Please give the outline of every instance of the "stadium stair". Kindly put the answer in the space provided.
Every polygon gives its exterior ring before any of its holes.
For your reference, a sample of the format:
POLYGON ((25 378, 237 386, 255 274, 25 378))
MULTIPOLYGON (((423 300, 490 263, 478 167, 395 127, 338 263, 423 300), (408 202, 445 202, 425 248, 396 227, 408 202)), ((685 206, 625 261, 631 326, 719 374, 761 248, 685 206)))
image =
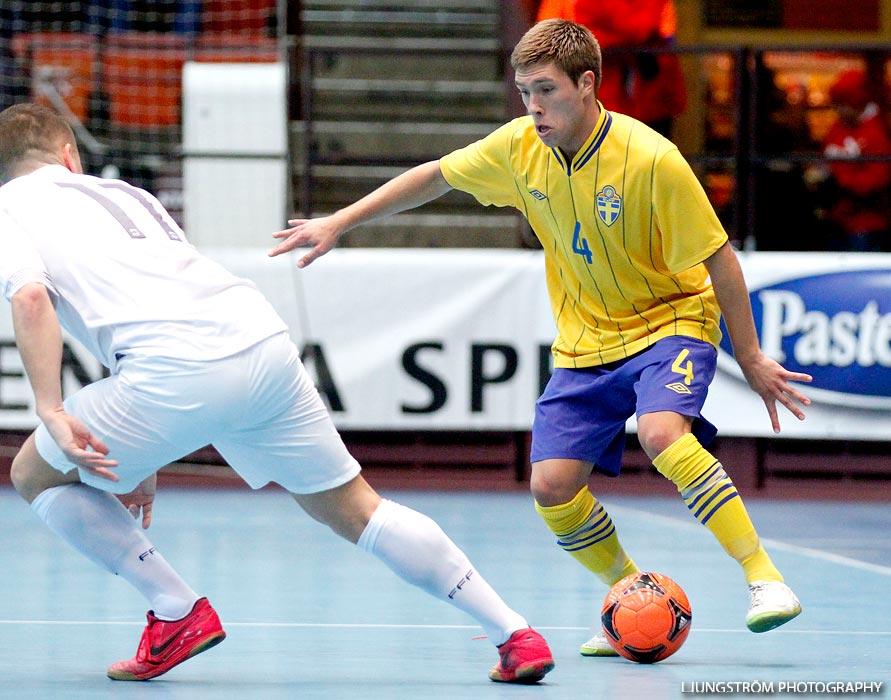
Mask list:
MULTIPOLYGON (((482 137, 506 119, 498 0, 305 0, 301 12, 305 62, 311 62, 311 122, 303 118, 293 121, 295 210, 311 209, 313 216, 328 213, 353 201, 413 165, 435 158, 482 137)), ((470 196, 455 191, 433 203, 382 222, 360 227, 343 240, 341 245, 411 247, 516 247, 523 231, 515 213, 479 206, 470 196)))

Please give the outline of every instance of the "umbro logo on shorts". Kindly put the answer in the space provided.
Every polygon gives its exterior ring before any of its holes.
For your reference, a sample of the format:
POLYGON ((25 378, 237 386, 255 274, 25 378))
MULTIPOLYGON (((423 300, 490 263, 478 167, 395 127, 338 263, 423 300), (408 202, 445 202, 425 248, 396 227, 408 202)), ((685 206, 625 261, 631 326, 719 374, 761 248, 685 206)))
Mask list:
POLYGON ((547 197, 547 195, 536 189, 529 190, 529 192, 532 196, 538 200, 545 200, 547 197))
POLYGON ((692 394, 689 388, 682 382, 676 382, 665 385, 665 387, 673 391, 678 394, 692 394))

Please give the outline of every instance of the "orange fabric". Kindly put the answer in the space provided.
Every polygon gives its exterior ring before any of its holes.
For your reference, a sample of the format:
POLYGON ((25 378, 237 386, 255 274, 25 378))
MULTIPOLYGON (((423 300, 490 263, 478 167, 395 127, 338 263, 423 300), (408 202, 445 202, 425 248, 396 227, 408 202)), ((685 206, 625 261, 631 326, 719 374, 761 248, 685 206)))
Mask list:
POLYGON ((249 35, 258 35, 269 34, 272 24, 276 17, 276 5, 275 0, 204 0, 202 11, 202 32, 228 32, 232 34, 249 35))
POLYGON ((605 53, 603 60, 603 75, 598 97, 606 108, 628 115, 647 123, 673 118, 686 109, 686 95, 684 79, 679 60, 676 55, 664 53, 648 55, 615 53, 623 48, 664 47, 674 34, 666 34, 677 26, 673 0, 613 0, 608 3, 597 0, 543 0, 536 20, 558 17, 579 22, 592 30, 605 53))
POLYGON ((677 30, 677 18, 675 6, 672 0, 668 0, 664 5, 660 22, 660 35, 664 38, 669 39, 675 37, 677 30))
POLYGON ((194 60, 200 62, 234 62, 238 63, 275 62, 280 59, 275 39, 270 37, 235 35, 221 32, 219 33, 205 33, 198 36, 194 51, 194 60))
POLYGON ((575 0, 541 0, 536 18, 536 22, 553 18, 560 18, 575 21, 575 0))
POLYGON ((619 47, 634 47, 657 44, 663 38, 660 31, 663 12, 667 0, 612 0, 608 3, 601 0, 578 0, 575 4, 575 21, 585 25, 595 34, 603 49, 619 47))
POLYGON ((619 112, 635 118, 645 123, 649 123, 674 117, 683 112, 686 107, 686 92, 680 63, 676 56, 668 54, 657 54, 654 61, 658 67, 658 75, 653 79, 648 80, 641 78, 633 56, 605 56, 603 62, 603 77, 598 97, 607 109, 619 112))
POLYGON ((38 79, 48 81, 57 91, 73 114, 82 121, 88 118, 90 98, 95 86, 98 51, 95 38, 88 34, 54 32, 19 33, 13 37, 13 52, 29 65, 32 78, 32 99, 39 104, 54 107, 53 103, 39 90, 38 79))
POLYGON ((111 122, 126 127, 169 127, 178 125, 180 121, 181 75, 186 56, 186 39, 180 35, 145 32, 131 32, 107 35, 104 58, 105 72, 105 86, 110 99, 109 110, 111 122))

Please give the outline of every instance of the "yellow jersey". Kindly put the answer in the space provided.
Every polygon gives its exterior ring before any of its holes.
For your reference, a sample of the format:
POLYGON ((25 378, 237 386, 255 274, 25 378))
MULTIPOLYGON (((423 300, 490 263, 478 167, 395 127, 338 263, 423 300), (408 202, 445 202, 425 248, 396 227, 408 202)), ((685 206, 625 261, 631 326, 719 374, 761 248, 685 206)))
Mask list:
POLYGON ((703 262, 727 242, 727 236, 697 178, 677 147, 641 122, 601 108, 601 117, 589 138, 570 163, 561 151, 547 146, 539 139, 530 116, 515 119, 478 141, 443 157, 439 164, 444 177, 453 188, 471 193, 484 205, 513 206, 523 213, 543 246, 548 290, 558 333, 552 347, 556 367, 593 367, 616 361, 642 351, 665 336, 691 336, 717 345, 720 341, 719 308, 703 262))

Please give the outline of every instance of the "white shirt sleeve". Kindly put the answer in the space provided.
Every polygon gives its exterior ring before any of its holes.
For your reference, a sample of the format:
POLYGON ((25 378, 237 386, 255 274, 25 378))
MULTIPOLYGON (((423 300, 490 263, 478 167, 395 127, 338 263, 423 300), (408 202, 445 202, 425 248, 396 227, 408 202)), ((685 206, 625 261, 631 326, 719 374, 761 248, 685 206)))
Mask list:
POLYGON ((7 300, 11 300, 17 291, 29 282, 38 282, 47 287, 54 301, 57 294, 45 265, 37 249, 30 238, 7 212, 0 207, 0 257, 0 285, 7 300))

